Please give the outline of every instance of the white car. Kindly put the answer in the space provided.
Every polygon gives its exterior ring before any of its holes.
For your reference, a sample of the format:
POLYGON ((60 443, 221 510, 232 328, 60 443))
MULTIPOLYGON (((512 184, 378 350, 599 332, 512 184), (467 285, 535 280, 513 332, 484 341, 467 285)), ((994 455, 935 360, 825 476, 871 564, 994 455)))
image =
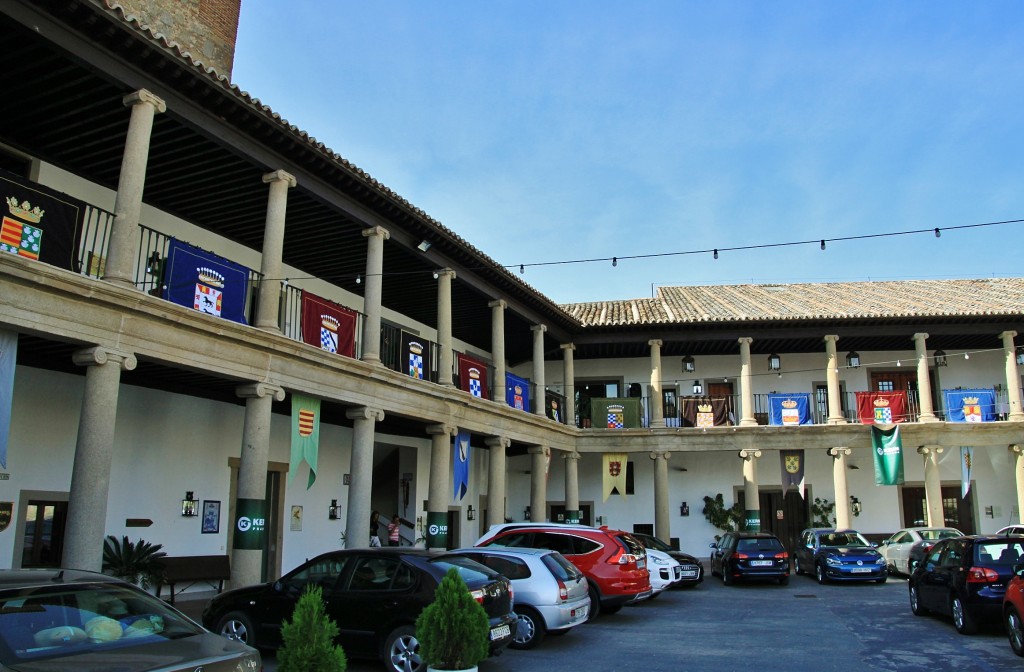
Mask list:
POLYGON ((963 536, 962 532, 954 528, 942 527, 912 527, 899 530, 879 545, 878 550, 884 559, 891 573, 902 573, 909 576, 918 562, 924 557, 929 549, 939 540, 954 537, 963 536))
POLYGON ((645 550, 647 555, 647 567, 649 571, 652 590, 651 600, 665 590, 683 579, 681 565, 667 553, 649 548, 645 550))

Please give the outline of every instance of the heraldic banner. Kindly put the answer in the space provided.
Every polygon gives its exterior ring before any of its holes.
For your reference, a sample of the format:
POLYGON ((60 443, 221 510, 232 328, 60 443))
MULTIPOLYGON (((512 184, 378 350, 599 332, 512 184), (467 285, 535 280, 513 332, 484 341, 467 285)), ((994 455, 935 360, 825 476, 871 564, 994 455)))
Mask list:
POLYGON ((964 422, 968 423, 991 422, 995 420, 995 391, 991 389, 960 389, 958 390, 943 390, 946 412, 946 420, 950 422, 964 422))
POLYGON ((961 471, 962 493, 961 498, 966 499, 970 490, 970 486, 973 475, 973 447, 961 446, 960 451, 961 471))
POLYGON ((318 450, 320 415, 321 400, 296 393, 292 393, 292 430, 289 481, 293 478, 303 459, 308 463, 310 471, 307 486, 307 490, 312 486, 316 478, 316 473, 318 466, 318 450))
POLYGON ((769 404, 769 425, 794 426, 814 423, 811 414, 811 393, 807 392, 799 393, 772 393, 768 394, 769 404))
POLYGON ((7 469, 7 457, 9 433, 13 400, 13 388, 17 356, 18 336, 17 332, 0 330, 0 468, 7 469))
POLYGON ((903 449, 898 425, 886 429, 876 426, 871 427, 872 444, 874 459, 876 485, 899 485, 904 483, 904 472, 903 449))
POLYGON ((611 429, 634 428, 640 427, 640 399, 635 397, 627 397, 625 398, 591 398, 591 405, 593 424, 593 428, 607 428, 611 429))
POLYGON ((626 490, 627 454, 623 453, 605 453, 603 456, 603 501, 607 501, 613 490, 616 489, 623 500, 627 499, 626 490))
POLYGON ((405 373, 411 377, 423 380, 431 380, 432 369, 431 350, 431 342, 417 335, 401 331, 401 354, 399 360, 399 371, 405 373))
POLYGON ((249 274, 248 268, 209 252, 172 238, 169 243, 163 281, 166 291, 163 297, 169 301, 214 316, 245 324, 245 311, 249 274))
POLYGON ((484 399, 489 399, 487 367, 485 363, 461 353, 457 353, 457 361, 459 380, 459 388, 477 397, 484 399))
POLYGON ((329 352, 352 358, 355 357, 356 312, 306 291, 301 292, 301 314, 302 336, 304 342, 329 352))
POLYGON ((508 405, 518 410, 522 410, 527 412, 531 412, 530 394, 530 382, 527 380, 506 372, 506 400, 508 405))
POLYGON ((856 392, 857 411, 859 420, 862 424, 891 424, 907 421, 907 395, 905 390, 888 392, 856 392))
POLYGON ((462 500, 468 491, 468 484, 470 469, 470 434, 469 430, 460 429, 455 438, 453 446, 453 482, 454 486, 453 499, 462 500))
POLYGON ((715 398, 687 396, 682 399, 681 406, 681 426, 686 427, 697 427, 728 426, 730 422, 729 414, 731 410, 730 398, 722 397, 715 398))
POLYGON ((85 204, 69 196, 4 171, 0 171, 0 190, 4 199, 2 225, 0 232, 0 251, 39 261, 78 273, 78 253, 84 217, 85 204))
POLYGON ((790 487, 795 487, 799 492, 801 497, 804 498, 805 474, 804 450, 781 450, 780 455, 781 470, 782 478, 783 498, 790 487))
POLYGON ((558 395, 546 391, 545 396, 545 402, 546 416, 560 423, 565 421, 562 410, 562 398, 558 395))

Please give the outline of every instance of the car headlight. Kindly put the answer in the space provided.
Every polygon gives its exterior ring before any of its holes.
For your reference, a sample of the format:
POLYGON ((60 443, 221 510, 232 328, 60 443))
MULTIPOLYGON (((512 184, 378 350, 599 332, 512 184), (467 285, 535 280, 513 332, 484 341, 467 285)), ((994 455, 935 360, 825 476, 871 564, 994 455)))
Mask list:
POLYGON ((842 563, 840 559, 834 556, 828 555, 825 559, 826 563, 830 566, 837 567, 841 566, 842 563))
POLYGON ((670 564, 668 561, 664 559, 651 556, 649 556, 651 560, 654 564, 666 566, 670 564))
POLYGON ((885 565, 886 561, 883 557, 879 556, 880 557, 876 558, 875 563, 877 565, 885 565))

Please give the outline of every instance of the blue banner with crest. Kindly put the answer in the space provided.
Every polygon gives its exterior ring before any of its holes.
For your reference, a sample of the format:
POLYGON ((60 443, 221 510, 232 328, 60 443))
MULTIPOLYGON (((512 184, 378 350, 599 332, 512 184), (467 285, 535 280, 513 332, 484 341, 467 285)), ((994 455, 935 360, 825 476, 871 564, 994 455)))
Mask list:
POLYGON ((249 273, 248 268, 207 251, 172 238, 169 243, 163 281, 165 289, 163 297, 169 301, 208 314, 241 323, 246 325, 245 312, 249 273))

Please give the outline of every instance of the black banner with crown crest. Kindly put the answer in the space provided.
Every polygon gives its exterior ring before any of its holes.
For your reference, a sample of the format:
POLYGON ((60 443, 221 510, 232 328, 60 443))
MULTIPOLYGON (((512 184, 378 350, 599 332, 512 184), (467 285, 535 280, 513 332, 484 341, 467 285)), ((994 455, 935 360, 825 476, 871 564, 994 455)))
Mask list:
POLYGON ((61 193, 4 171, 0 171, 0 189, 3 199, 2 229, 0 229, 0 251, 39 261, 71 271, 79 271, 78 251, 85 206, 83 202, 61 193))

